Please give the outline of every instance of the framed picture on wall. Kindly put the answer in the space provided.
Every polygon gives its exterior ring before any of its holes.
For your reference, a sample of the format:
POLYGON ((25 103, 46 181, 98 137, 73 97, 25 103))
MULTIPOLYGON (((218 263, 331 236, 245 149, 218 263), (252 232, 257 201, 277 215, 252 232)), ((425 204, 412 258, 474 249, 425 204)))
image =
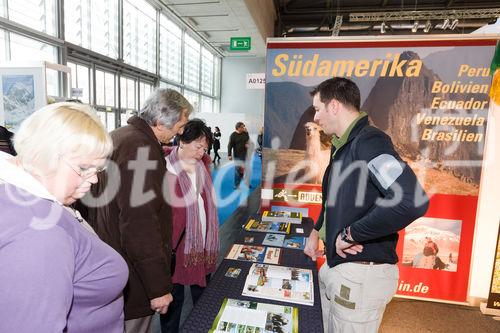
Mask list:
POLYGON ((20 123, 35 111, 46 104, 46 94, 43 62, 39 66, 33 65, 21 66, 6 66, 0 67, 0 125, 4 126, 12 132, 16 132, 19 127, 20 123))

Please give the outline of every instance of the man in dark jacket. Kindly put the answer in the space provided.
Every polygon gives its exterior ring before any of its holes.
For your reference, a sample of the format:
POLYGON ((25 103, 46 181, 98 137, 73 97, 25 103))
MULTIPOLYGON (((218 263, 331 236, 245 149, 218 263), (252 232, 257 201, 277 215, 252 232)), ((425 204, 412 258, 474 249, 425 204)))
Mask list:
POLYGON ((244 176, 245 168, 245 164, 248 147, 249 136, 244 123, 242 122, 237 122, 235 126, 235 130, 230 136, 228 146, 228 159, 232 160, 234 155, 235 167, 234 189, 238 188, 242 179, 244 176))
POLYGON ((180 134, 193 108, 182 95, 172 89, 158 89, 151 94, 138 114, 128 120, 128 125, 111 132, 114 148, 108 172, 99 179, 92 192, 98 198, 97 207, 89 216, 91 223, 100 237, 122 255, 126 261, 130 270, 128 283, 124 291, 125 303, 125 331, 132 333, 149 332, 152 316, 156 312, 165 314, 172 299, 172 288, 170 267, 172 222, 171 209, 163 195, 166 166, 161 143, 167 144, 176 134, 180 134), (117 195, 111 195, 112 189, 118 183, 117 195))
POLYGON ((397 263, 396 245, 398 238, 397 232, 425 213, 428 206, 428 199, 411 168, 403 161, 395 150, 390 138, 382 131, 369 125, 367 114, 360 112, 360 92, 355 83, 347 79, 336 77, 323 82, 312 91, 315 120, 332 139, 332 158, 323 178, 322 189, 323 207, 317 222, 308 239, 304 252, 314 260, 323 253, 318 249, 319 238, 324 238, 327 261, 319 272, 320 288, 325 332, 377 332, 385 307, 396 292, 399 273, 397 263))
POLYGON ((2 151, 11 155, 15 156, 16 154, 12 141, 13 133, 9 131, 4 127, 0 125, 0 151, 2 151))

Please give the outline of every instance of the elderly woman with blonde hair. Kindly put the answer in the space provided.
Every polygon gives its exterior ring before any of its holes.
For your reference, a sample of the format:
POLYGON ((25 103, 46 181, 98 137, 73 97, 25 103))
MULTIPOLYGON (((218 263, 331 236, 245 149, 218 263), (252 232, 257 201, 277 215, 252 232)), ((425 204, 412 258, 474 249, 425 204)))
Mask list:
POLYGON ((112 142, 92 108, 74 103, 57 103, 45 107, 34 113, 23 122, 14 138, 14 145, 18 155, 14 157, 4 154, 0 156, 0 264, 0 332, 69 332, 73 333, 98 332, 123 332, 123 301, 122 292, 128 277, 127 266, 119 254, 82 226, 80 221, 64 207, 83 197, 97 179, 97 173, 102 171, 107 157, 112 152, 112 142))

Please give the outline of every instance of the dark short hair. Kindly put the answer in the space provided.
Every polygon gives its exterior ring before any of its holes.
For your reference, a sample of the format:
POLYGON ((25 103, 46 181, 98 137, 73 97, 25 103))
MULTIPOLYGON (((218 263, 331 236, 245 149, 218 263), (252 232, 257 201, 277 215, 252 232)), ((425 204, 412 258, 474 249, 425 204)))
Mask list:
POLYGON ((183 129, 183 133, 179 136, 179 140, 187 144, 199 139, 204 138, 206 139, 208 146, 212 145, 213 141, 211 130, 208 128, 203 120, 195 118, 188 121, 185 125, 183 129))
POLYGON ((243 122, 237 122, 235 126, 235 129, 237 129, 243 126, 245 126, 243 122))
POLYGON ((333 99, 334 99, 345 105, 353 108, 358 111, 360 110, 360 92, 358 86, 354 82, 349 79, 341 77, 334 77, 324 81, 311 91, 310 94, 313 97, 319 93, 321 102, 327 104, 333 99))

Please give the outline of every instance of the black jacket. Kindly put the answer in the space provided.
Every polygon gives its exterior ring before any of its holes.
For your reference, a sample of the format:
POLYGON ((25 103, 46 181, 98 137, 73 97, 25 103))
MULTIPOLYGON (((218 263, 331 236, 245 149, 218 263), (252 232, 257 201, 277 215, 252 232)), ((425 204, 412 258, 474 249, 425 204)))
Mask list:
POLYGON ((0 151, 2 151, 14 156, 16 155, 15 149, 14 149, 12 141, 13 133, 9 131, 4 127, 0 125, 0 151))
POLYGON ((396 246, 398 239, 398 232, 426 212, 428 207, 428 199, 411 168, 403 161, 395 150, 391 140, 384 132, 368 124, 368 116, 359 120, 352 130, 346 143, 336 151, 325 172, 322 185, 323 208, 315 228, 318 231, 326 220, 326 246, 327 262, 330 267, 349 261, 369 261, 394 264, 398 261, 396 246), (337 255, 335 249, 335 241, 342 228, 349 226, 353 239, 363 245, 363 251, 355 255, 349 255, 344 259, 337 255), (380 167, 380 163, 375 163, 377 156, 383 160, 391 162, 398 176, 381 177, 379 172, 385 168, 375 169, 369 167, 371 162, 380 167), (389 200, 394 199, 396 204, 384 206, 375 202, 382 199, 389 200), (384 182, 392 177, 394 181, 384 182))

